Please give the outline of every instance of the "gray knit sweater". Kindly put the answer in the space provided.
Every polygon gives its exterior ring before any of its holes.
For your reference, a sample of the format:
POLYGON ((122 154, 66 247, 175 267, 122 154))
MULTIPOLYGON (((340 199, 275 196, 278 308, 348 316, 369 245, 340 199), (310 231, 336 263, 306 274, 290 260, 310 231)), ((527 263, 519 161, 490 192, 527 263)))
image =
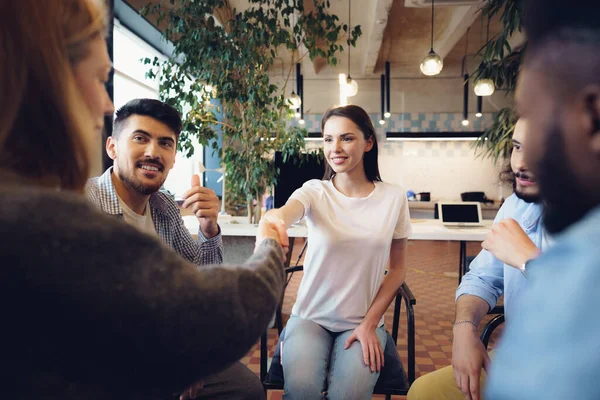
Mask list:
POLYGON ((206 266, 199 271, 155 238, 143 235, 134 228, 93 208, 82 196, 30 186, 16 186, 0 182, 0 395, 1 399, 142 399, 165 398, 207 375, 220 370, 243 356, 266 328, 281 296, 284 279, 281 248, 272 240, 265 240, 257 252, 243 265, 206 266))

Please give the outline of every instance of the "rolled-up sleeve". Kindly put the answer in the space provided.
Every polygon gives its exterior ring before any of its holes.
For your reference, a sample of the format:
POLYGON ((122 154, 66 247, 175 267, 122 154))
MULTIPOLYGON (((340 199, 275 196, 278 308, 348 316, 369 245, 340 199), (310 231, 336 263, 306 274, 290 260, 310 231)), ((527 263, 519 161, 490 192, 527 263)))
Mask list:
POLYGON ((478 256, 473 261, 470 266, 470 270, 463 278, 456 292, 456 300, 463 295, 473 295, 484 299, 488 304, 490 308, 494 307, 503 292, 504 276, 504 264, 489 252, 483 249, 478 256))
MULTIPOLYGON (((491 253, 486 250, 482 250, 470 265, 469 271, 464 275, 460 284, 456 292, 455 300, 464 295, 471 295, 479 297, 485 300, 491 309, 495 306, 499 297, 503 294, 504 288, 504 263, 498 259, 491 253)), ((497 223, 505 219, 507 214, 510 214, 510 208, 514 206, 512 201, 506 201, 498 212, 493 223, 497 223)))

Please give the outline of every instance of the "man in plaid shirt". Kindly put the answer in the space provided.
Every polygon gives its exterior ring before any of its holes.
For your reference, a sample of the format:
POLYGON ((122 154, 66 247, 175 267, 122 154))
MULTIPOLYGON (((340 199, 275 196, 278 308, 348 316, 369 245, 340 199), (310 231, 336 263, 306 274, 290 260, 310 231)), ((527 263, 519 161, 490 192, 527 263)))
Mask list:
MULTIPOLYGON (((217 219, 220 203, 213 190, 200 186, 198 174, 192 177, 191 188, 184 195, 183 208, 191 209, 199 220, 198 242, 194 240, 184 225, 177 205, 172 198, 160 190, 175 162, 177 140, 182 128, 181 116, 174 108, 157 100, 149 99, 134 99, 117 111, 112 137, 107 140, 106 151, 115 164, 102 175, 89 180, 86 189, 87 198, 104 212, 121 218, 148 234, 157 235, 184 258, 198 266, 212 264, 221 264, 223 260, 223 245, 217 219)), ((193 392, 196 399, 265 399, 262 385, 254 373, 238 361, 223 371, 206 378, 189 389, 183 397, 193 392)))
POLYGON ((86 193, 89 199, 107 214, 115 215, 145 232, 157 235, 184 258, 197 265, 220 264, 223 259, 223 246, 217 219, 219 207, 219 201, 213 190, 199 186, 199 176, 193 175, 191 189, 185 193, 183 207, 191 209, 198 218, 200 225, 198 235, 198 242, 194 240, 183 223, 178 206, 172 198, 159 190, 162 186, 175 162, 176 144, 182 125, 179 113, 171 107, 157 100, 149 99, 136 99, 129 102, 118 111, 114 126, 113 136, 108 139, 106 146, 107 153, 114 161, 114 166, 108 169, 102 176, 91 179, 86 187, 86 193))

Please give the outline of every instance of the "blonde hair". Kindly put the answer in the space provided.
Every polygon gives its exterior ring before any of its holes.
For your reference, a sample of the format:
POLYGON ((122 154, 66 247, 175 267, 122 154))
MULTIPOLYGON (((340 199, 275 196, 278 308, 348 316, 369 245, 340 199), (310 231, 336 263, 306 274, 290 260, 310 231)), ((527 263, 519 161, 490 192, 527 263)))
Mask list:
POLYGON ((86 57, 91 41, 105 34, 107 25, 106 10, 101 0, 65 0, 55 1, 19 0, 15 1, 2 1, 0 5, 0 53, 3 57, 0 66, 0 166, 45 185, 51 185, 66 189, 81 191, 87 179, 90 167, 91 142, 94 134, 90 116, 75 81, 73 70, 75 65, 86 57))

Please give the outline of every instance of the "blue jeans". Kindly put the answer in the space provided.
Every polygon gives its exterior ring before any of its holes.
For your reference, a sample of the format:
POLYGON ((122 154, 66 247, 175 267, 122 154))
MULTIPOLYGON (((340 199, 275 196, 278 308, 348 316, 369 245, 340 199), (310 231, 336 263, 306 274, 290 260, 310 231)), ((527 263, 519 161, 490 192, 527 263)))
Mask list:
MULTIPOLYGON (((373 390, 379 376, 379 372, 371 372, 370 367, 364 364, 362 346, 358 341, 354 342, 349 349, 344 350, 345 342, 354 331, 332 332, 311 321, 292 316, 288 322, 282 348, 282 363, 285 381, 284 393, 283 398, 287 400, 315 400, 319 399, 342 400, 354 400, 371 399, 373 390)), ((383 326, 375 330, 381 345, 385 349, 386 335, 385 330, 383 326)))

